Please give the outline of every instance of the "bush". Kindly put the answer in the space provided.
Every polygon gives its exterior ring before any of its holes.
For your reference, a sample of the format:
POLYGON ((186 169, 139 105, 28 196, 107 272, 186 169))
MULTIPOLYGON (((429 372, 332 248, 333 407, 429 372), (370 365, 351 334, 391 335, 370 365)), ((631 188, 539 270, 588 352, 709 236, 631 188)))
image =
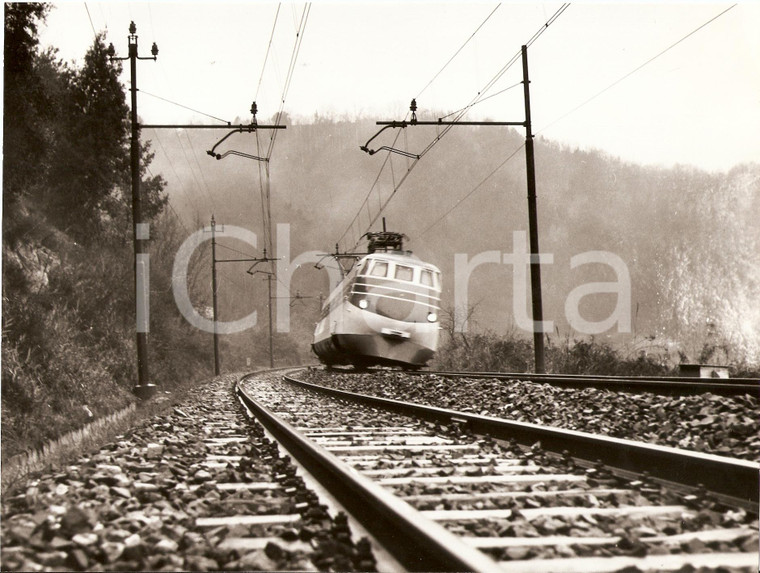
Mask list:
MULTIPOLYGON (((431 366, 436 369, 444 370, 519 372, 532 372, 534 368, 534 349, 532 340, 511 331, 501 336, 491 332, 477 333, 450 333, 445 342, 441 345, 431 366)), ((558 346, 549 338, 545 348, 546 371, 550 373, 565 374, 629 375, 666 375, 673 372, 663 360, 641 353, 634 359, 622 358, 617 350, 592 338, 588 340, 565 340, 558 346)))
POLYGON ((593 337, 587 340, 573 340, 565 339, 561 345, 555 345, 550 340, 546 348, 547 371, 559 374, 585 374, 639 376, 648 375, 666 375, 671 373, 671 368, 654 357, 641 353, 634 359, 621 357, 618 351, 613 348, 608 344, 597 342, 593 337))
MULTIPOLYGON (((2 459, 26 451, 39 448, 48 441, 80 427, 93 419, 109 415, 135 401, 131 391, 136 382, 136 365, 132 249, 128 242, 118 241, 82 246, 69 241, 57 244, 60 264, 43 272, 46 280, 35 286, 26 278, 40 269, 31 268, 35 258, 21 258, 13 248, 5 244, 3 261, 2 398, 2 459)), ((164 390, 171 390, 213 373, 211 336, 190 326, 176 309, 171 288, 172 253, 176 251, 179 239, 169 218, 156 223, 151 248, 165 256, 151 256, 151 324, 149 362, 151 379, 164 390)), ((25 243, 23 255, 39 251, 41 245, 25 243)))
POLYGON ((474 334, 460 333, 451 337, 440 347, 432 364, 434 368, 442 370, 490 371, 525 372, 533 368, 533 351, 531 342, 512 333, 500 337, 493 333, 487 332, 474 334))

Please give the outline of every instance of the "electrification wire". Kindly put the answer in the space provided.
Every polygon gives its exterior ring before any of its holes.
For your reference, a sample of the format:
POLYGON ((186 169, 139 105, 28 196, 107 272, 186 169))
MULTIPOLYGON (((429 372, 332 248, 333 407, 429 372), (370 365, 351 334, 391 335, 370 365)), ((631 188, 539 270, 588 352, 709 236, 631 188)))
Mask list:
MULTIPOLYGON (((176 218, 179 223, 183 228, 188 235, 190 234, 189 230, 182 220, 182 219, 177 212, 170 201, 167 200, 166 204, 169 208, 174 214, 176 218)), ((150 168, 150 166, 146 166, 146 170, 151 177, 155 178, 155 176, 150 168)))
POLYGON ((180 189, 191 202, 195 208, 196 211, 199 211, 198 206, 195 201, 189 193, 185 189, 181 179, 178 174, 169 154, 167 152, 160 138, 157 130, 154 130, 154 134, 157 141, 164 155, 169 163, 171 169, 179 184, 180 189))
POLYGON ((197 187, 207 196, 210 201, 212 207, 212 211, 216 211, 217 207, 214 199, 212 194, 209 192, 201 185, 195 172, 192 168, 191 163, 188 157, 187 151, 180 137, 178 132, 174 129, 174 133, 177 138, 186 161, 190 169, 191 174, 196 183, 197 187))
MULTIPOLYGON (((262 172, 262 163, 268 163, 268 157, 264 161, 258 161, 259 192, 261 201, 262 227, 264 231, 264 248, 271 251, 272 245, 271 228, 271 223, 267 224, 271 219, 269 204, 268 184, 265 192, 264 180, 262 172)), ((256 102, 262 84, 278 21, 281 7, 281 3, 278 3, 263 64, 254 99, 256 102)), ((257 130, 255 133, 256 140, 257 156, 262 157, 259 133, 257 130)), ((269 176, 268 165, 267 167, 267 182, 269 176)))
POLYGON ((482 98, 476 102, 470 105, 445 115, 439 119, 445 119, 453 115, 455 115, 467 109, 470 109, 476 105, 502 94, 518 86, 522 85, 522 81, 503 89, 488 96, 482 98))
MULTIPOLYGON (((262 163, 267 162, 266 161, 259 161, 257 166, 258 172, 260 207, 262 218, 262 225, 264 236, 264 247, 269 251, 271 238, 267 225, 267 205, 265 191, 263 169, 262 163)), ((256 131, 255 136, 257 156, 262 157, 260 139, 258 131, 256 131)))
MULTIPOLYGON (((673 48, 704 27, 711 23, 737 5, 735 4, 730 7, 700 26, 636 68, 613 83, 572 110, 539 131, 543 131, 569 115, 624 80, 673 48)), ((502 167, 520 150, 524 147, 524 143, 474 188, 459 200, 445 213, 423 231, 420 236, 424 235, 446 217, 464 201, 468 198, 502 167)))
MULTIPOLYGON (((345 232, 339 238, 338 243, 341 243, 345 237, 353 228, 363 210, 366 204, 369 213, 369 199, 379 180, 386 165, 390 164, 391 169, 393 167, 389 152, 385 160, 381 166, 377 176, 354 218, 353 218, 345 232)), ((483 27, 500 6, 499 3, 476 29, 465 42, 423 88, 419 93, 417 97, 421 95, 446 68, 483 27)), ((384 204, 379 196, 380 204, 379 210, 381 213, 389 199, 388 198, 384 204)), ((407 164, 407 176, 419 158, 417 158, 412 165, 407 164)), ((391 198, 398 188, 395 182, 395 174, 393 186, 394 190, 391 194, 391 198)), ((378 218, 372 219, 371 214, 369 217, 371 227, 378 218)), ((391 146, 394 147, 398 139, 398 133, 391 146)), ((361 237, 357 239, 354 235, 355 242, 354 247, 357 245, 361 237)))
POLYGON ((86 2, 84 4, 89 21, 91 27, 95 38, 97 41, 97 33, 95 29, 89 9, 86 2))
POLYGON ((177 106, 219 121, 228 124, 232 123, 228 121, 198 110, 168 99, 146 91, 140 88, 140 94, 144 94, 177 106))
POLYGON ((470 197, 488 180, 493 176, 521 150, 525 147, 525 142, 521 145, 501 163, 494 169, 471 190, 461 198, 457 200, 455 204, 442 215, 420 233, 420 237, 425 235, 429 231, 448 216, 452 212, 462 204, 466 200, 470 197))
POLYGON ((259 81, 257 87, 255 100, 257 101, 263 78, 272 44, 281 6, 281 3, 278 3, 277 10, 275 15, 273 24, 265 56, 259 81))
POLYGON ((446 68, 467 45, 477 34, 481 29, 499 8, 501 4, 500 2, 489 14, 470 36, 451 57, 437 73, 433 77, 418 94, 416 97, 417 100, 446 68))
MULTIPOLYGON (((232 278, 224 272, 218 269, 217 268, 217 273, 223 277, 228 281, 239 288, 239 289, 243 291, 247 291, 249 287, 245 284, 242 284, 236 280, 232 278)), ((217 289, 219 286, 217 284, 217 289)))
MULTIPOLYGON (((389 152, 385 158, 371 187, 361 204, 359 209, 343 234, 339 237, 338 242, 340 244, 349 232, 353 230, 354 223, 357 221, 366 204, 367 205, 372 193, 379 181, 385 167, 390 160, 391 162, 391 155, 389 152)), ((396 135, 391 146, 395 147, 397 141, 400 136, 400 129, 396 135)), ((361 237, 357 238, 354 234, 351 239, 355 240, 354 248, 361 239, 361 237)))
MULTIPOLYGON (((521 57, 521 50, 519 50, 494 76, 478 93, 476 97, 466 107, 461 110, 462 115, 475 105, 498 94, 486 95, 493 87, 504 75, 521 57)), ((553 14, 525 44, 526 49, 531 47, 549 27, 552 24, 569 8, 570 4, 565 3, 553 14)), ((502 93, 522 83, 520 82, 497 93, 502 93)), ((459 121, 460 115, 455 121, 459 121)))
POLYGON ((222 243, 217 242, 216 245, 218 247, 224 248, 228 250, 236 253, 253 259, 260 258, 245 252, 239 250, 228 246, 222 243))
POLYGON ((205 175, 203 168, 202 168, 192 142, 187 131, 183 131, 193 154, 194 159, 200 173, 204 186, 207 195, 211 196, 211 191, 207 181, 205 175))
POLYGON ((609 90, 646 66, 678 45, 728 12, 738 5, 734 4, 732 5, 693 30, 657 54, 646 61, 630 72, 621 77, 608 86, 589 98, 546 126, 535 132, 537 134, 551 127, 568 116, 586 105, 609 90))
MULTIPOLYGON (((382 213, 421 158, 429 152, 464 116, 472 106, 486 98, 489 91, 520 58, 521 54, 521 49, 510 59, 476 95, 469 104, 456 113, 456 117, 451 123, 446 125, 417 157, 400 181, 393 189, 389 196, 382 204, 380 209, 373 219, 371 217, 369 228, 377 221, 382 213)), ((562 5, 530 39, 526 44, 526 48, 533 44, 562 14, 569 6, 569 2, 562 5)), ((339 244, 347 233, 349 229, 341 237, 339 244)), ((358 241, 350 249, 356 248, 358 241)), ((360 208, 359 213, 364 206, 364 202, 360 208)), ((353 227, 353 220, 349 228, 353 227)))
MULTIPOLYGON (((285 103, 291 84, 294 73, 297 60, 303 41, 303 39, 311 8, 311 3, 309 2, 304 7, 296 34, 296 39, 284 85, 280 103, 280 107, 276 117, 275 125, 279 125, 284 109, 285 103)), ((274 146, 278 130, 273 130, 270 139, 269 147, 266 156, 267 160, 271 159, 274 146)))
MULTIPOLYGON (((260 191, 262 203, 262 214, 265 238, 265 243, 269 248, 270 254, 273 250, 271 211, 271 196, 269 162, 272 156, 278 130, 272 130, 265 162, 259 162, 259 173, 260 191), (262 181, 262 169, 264 170, 266 177, 262 181)), ((300 21, 296 30, 296 37, 280 101, 280 106, 275 119, 275 125, 279 125, 283 114, 286 100, 290 89, 302 43, 311 8, 311 3, 306 3, 302 12, 300 21)), ((271 264, 272 274, 276 277, 274 260, 271 264)), ((260 145, 257 132, 257 147, 260 145)))
MULTIPOLYGON (((191 202, 198 212, 198 206, 185 189, 173 163, 160 138, 157 130, 154 130, 154 134, 179 184, 180 189, 191 202)), ((186 135, 189 143, 197 166, 201 173, 205 188, 201 186, 191 166, 191 172, 196 181, 196 184, 204 191, 211 201, 214 211, 216 207, 213 197, 208 189, 208 185, 203 170, 200 165, 192 142, 187 134, 186 135)), ((140 89, 140 93, 159 99, 166 102, 225 123, 229 123, 228 121, 186 106, 179 103, 146 91, 140 89)), ((182 225, 186 232, 189 231, 182 221, 171 203, 167 203, 182 225)), ((188 165, 190 164, 185 148, 177 133, 177 137, 188 165)), ((94 34, 95 31, 87 3, 84 3, 94 34)), ((151 29, 154 29, 153 23, 152 12, 148 5, 151 24, 151 29)), ((165 70, 162 65, 164 76, 168 78, 165 70)))
POLYGON ((188 235, 190 235, 190 231, 189 230, 182 220, 182 219, 177 212, 170 201, 167 201, 167 205, 173 213, 179 223, 188 235))
POLYGON ((530 47, 548 28, 552 24, 559 18, 570 5, 570 3, 564 3, 555 13, 544 25, 541 29, 538 30, 530 40, 526 43, 526 47, 530 47))
MULTIPOLYGON (((461 198, 445 213, 438 219, 424 230, 420 236, 424 235, 446 217, 472 195, 489 179, 497 172, 525 146, 524 142, 498 166, 465 195, 461 198)), ((515 87, 522 84, 522 81, 493 94, 483 97, 486 91, 498 81, 517 60, 521 52, 514 56, 509 61, 496 75, 489 83, 487 88, 480 91, 475 101, 469 105, 455 113, 464 112, 479 103, 515 87)), ((563 4, 552 16, 533 36, 526 44, 526 48, 530 47, 546 30, 553 23, 559 18, 569 6, 569 4, 563 4)), ((437 143, 445 133, 435 139, 433 143, 422 153, 426 153, 436 143, 437 143)), ((458 115, 456 121, 462 117, 462 115, 458 115)))
POLYGON ((271 219, 271 206, 270 177, 269 166, 268 162, 259 162, 258 168, 259 174, 259 186, 262 217, 262 225, 264 233, 264 243, 265 247, 269 253, 273 253, 273 243, 271 219))
MULTIPOLYGON (((491 97, 486 95, 501 78, 520 58, 522 50, 520 50, 511 58, 477 94, 469 104, 456 113, 456 117, 451 124, 446 125, 442 132, 438 134, 424 150, 419 155, 420 158, 429 152, 454 126, 473 106, 491 97)), ((551 24, 555 22, 570 5, 567 3, 561 6, 552 16, 531 38, 526 44, 526 48, 530 47, 548 28, 551 24)), ((501 93, 521 84, 518 83, 503 90, 499 93, 501 93)))

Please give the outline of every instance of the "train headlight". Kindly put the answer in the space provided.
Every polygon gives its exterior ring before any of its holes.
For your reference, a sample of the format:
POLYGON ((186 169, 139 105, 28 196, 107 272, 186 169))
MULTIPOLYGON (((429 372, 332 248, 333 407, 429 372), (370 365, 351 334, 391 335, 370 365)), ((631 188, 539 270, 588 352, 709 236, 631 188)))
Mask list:
POLYGON ((427 318, 428 322, 433 323, 437 321, 438 319, 437 314, 433 312, 430 312, 427 316, 427 318))
POLYGON ((358 302, 358 304, 359 308, 363 309, 367 309, 369 305, 367 300, 365 299, 363 299, 358 302))

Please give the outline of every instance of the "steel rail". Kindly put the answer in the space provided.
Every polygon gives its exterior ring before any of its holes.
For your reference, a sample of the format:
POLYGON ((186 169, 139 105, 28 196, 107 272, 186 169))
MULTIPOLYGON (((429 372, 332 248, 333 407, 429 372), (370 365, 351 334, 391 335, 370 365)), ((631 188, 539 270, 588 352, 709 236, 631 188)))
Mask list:
POLYGON ((645 471, 653 478, 688 487, 704 486, 708 490, 758 507, 760 464, 752 462, 651 444, 575 431, 460 412, 452 410, 348 392, 316 385, 285 376, 286 381, 315 391, 443 424, 460 424, 477 434, 489 435, 494 438, 504 440, 514 438, 519 443, 529 445, 540 441, 543 449, 557 453, 568 451, 571 456, 593 462, 597 460, 614 469, 640 474, 645 471))
POLYGON ((757 397, 760 395, 760 380, 748 379, 705 379, 686 377, 667 377, 645 376, 630 377, 618 376, 591 375, 543 374, 494 372, 436 371, 422 370, 407 372, 413 375, 428 374, 451 378, 468 378, 481 379, 485 378, 510 379, 549 383, 557 386, 579 388, 591 387, 612 389, 626 391, 645 391, 662 394, 684 395, 710 392, 718 395, 733 396, 751 394, 757 397))
POLYGON ((266 407, 247 396, 239 383, 236 390, 239 397, 254 414, 262 425, 347 509, 408 571, 502 571, 498 564, 478 550, 467 545, 439 524, 422 517, 409 505, 382 487, 358 473, 325 449, 306 438, 287 422, 280 419, 266 407))

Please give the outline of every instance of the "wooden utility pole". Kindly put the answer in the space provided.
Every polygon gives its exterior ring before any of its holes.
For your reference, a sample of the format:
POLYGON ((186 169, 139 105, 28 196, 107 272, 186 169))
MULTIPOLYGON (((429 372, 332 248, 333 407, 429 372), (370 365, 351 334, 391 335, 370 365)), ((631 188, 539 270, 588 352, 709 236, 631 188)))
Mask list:
MULTIPOLYGON (((141 125, 138 120, 137 107, 137 95, 136 60, 157 60, 158 48, 154 41, 151 50, 152 57, 138 57, 138 39, 135 22, 131 21, 129 28, 128 45, 129 53, 128 57, 116 57, 113 44, 108 45, 107 54, 111 60, 130 60, 131 92, 131 176, 134 256, 136 304, 136 333, 138 384, 132 390, 140 399, 148 399, 156 393, 157 385, 149 381, 148 357, 149 305, 149 256, 147 252, 147 241, 149 237, 149 227, 142 222, 139 164, 139 137, 141 128, 167 129, 228 129, 232 130, 219 143, 235 133, 252 133, 262 129, 286 129, 285 125, 260 125, 256 123, 256 102, 252 104, 253 121, 248 125, 216 124, 212 125, 180 124, 171 124, 141 125)), ((219 160, 224 156, 209 151, 208 153, 219 160)), ((227 152, 257 159, 262 159, 237 152, 227 152)), ((215 357, 215 370, 218 370, 218 363, 215 357)))
POLYGON ((271 272, 267 273, 268 289, 268 303, 269 325, 269 348, 270 368, 274 368, 273 349, 273 337, 272 302, 272 281, 274 274, 271 272))
POLYGON ((268 306, 269 310, 269 343, 270 365, 273 368, 272 315, 272 309, 271 280, 274 275, 268 271, 253 271, 253 269, 258 263, 265 262, 273 262, 277 260, 276 258, 268 257, 266 247, 263 252, 264 257, 256 258, 222 259, 216 259, 216 243, 215 239, 216 231, 216 224, 213 214, 211 221, 212 243, 212 285, 213 307, 214 335, 214 353, 215 375, 220 375, 220 360, 217 327, 218 291, 216 277, 216 265, 219 263, 228 263, 251 262, 254 264, 248 269, 247 273, 253 275, 257 272, 263 272, 269 276, 268 306))
POLYGON ((218 336, 218 317, 217 296, 218 292, 217 288, 216 267, 216 252, 215 229, 215 220, 212 213, 211 223, 212 243, 212 288, 213 310, 213 320, 214 324, 213 333, 214 359, 214 372, 217 377, 220 373, 219 345, 218 336))
POLYGON ((535 367, 535 373, 545 373, 545 367, 542 301, 539 254, 535 168, 534 159, 534 146, 531 121, 529 82, 527 52, 527 48, 524 44, 521 49, 522 55, 524 98, 525 105, 526 153, 526 160, 528 200, 530 255, 530 267, 532 302, 532 312, 534 345, 535 367))
POLYGON ((133 388, 133 392, 142 399, 147 399, 154 395, 157 389, 156 384, 150 382, 148 364, 149 298, 149 257, 146 244, 149 237, 148 227, 142 223, 139 165, 139 127, 137 110, 136 60, 157 59, 158 49, 155 43, 152 44, 151 57, 138 57, 138 40, 135 23, 131 22, 129 28, 128 57, 115 57, 115 49, 111 43, 107 52, 111 60, 130 60, 131 94, 131 144, 130 148, 132 204, 135 290, 136 298, 136 337, 138 384, 133 388))

